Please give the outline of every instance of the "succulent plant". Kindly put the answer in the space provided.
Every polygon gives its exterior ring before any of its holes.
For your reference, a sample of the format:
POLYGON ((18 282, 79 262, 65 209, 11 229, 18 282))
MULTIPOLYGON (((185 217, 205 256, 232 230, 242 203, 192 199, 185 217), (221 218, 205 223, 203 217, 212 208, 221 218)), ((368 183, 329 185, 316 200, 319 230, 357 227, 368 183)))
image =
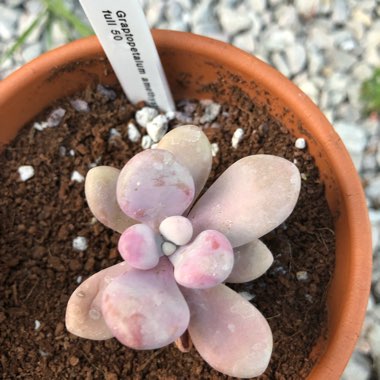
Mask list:
POLYGON ((188 125, 176 128, 165 135, 156 148, 144 151, 131 158, 121 171, 104 166, 91 169, 86 177, 85 190, 89 207, 100 222, 121 233, 118 248, 124 261, 93 275, 75 290, 69 301, 66 314, 66 326, 69 331, 81 337, 98 340, 115 337, 126 346, 136 349, 156 349, 176 341, 181 350, 188 348, 185 339, 187 332, 200 355, 215 369, 225 374, 238 377, 254 377, 264 372, 270 360, 273 342, 271 330, 265 318, 250 302, 224 284, 252 281, 263 274, 273 262, 272 254, 259 238, 281 224, 291 213, 297 201, 300 189, 300 174, 295 165, 282 158, 269 155, 254 155, 243 158, 228 168, 194 204, 210 173, 212 160, 210 144, 204 133, 197 127, 188 125))

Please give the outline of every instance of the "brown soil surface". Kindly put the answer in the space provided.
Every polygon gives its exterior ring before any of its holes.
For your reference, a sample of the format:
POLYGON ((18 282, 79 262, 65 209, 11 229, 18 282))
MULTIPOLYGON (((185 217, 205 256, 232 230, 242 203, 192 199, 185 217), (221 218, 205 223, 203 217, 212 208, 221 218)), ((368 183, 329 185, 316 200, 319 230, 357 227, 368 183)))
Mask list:
MULTIPOLYGON (((91 113, 76 112, 66 99, 58 103, 67 111, 62 123, 57 128, 48 128, 41 132, 27 125, 13 143, 7 147, 0 157, 0 324, 0 366, 3 379, 218 379, 227 378, 209 367, 194 350, 187 354, 180 353, 173 345, 159 350, 137 352, 124 347, 114 339, 99 342, 77 338, 66 331, 64 323, 66 304, 77 283, 78 275, 85 279, 94 273, 121 261, 116 248, 119 235, 94 221, 85 201, 84 184, 70 181, 71 174, 75 169, 85 176, 91 163, 110 165, 120 168, 141 148, 139 143, 131 143, 127 136, 127 124, 134 116, 136 108, 128 103, 121 93, 112 101, 89 89, 77 96, 89 102, 91 113), (35 169, 35 177, 21 183, 17 170, 20 165, 32 165, 35 169), (77 235, 88 238, 89 246, 85 252, 74 251, 72 241, 77 235), (110 138, 110 128, 116 128, 122 135, 110 138), (35 320, 40 322, 40 327, 36 330, 35 320), (70 155, 70 149, 75 150, 75 156, 70 155)), ((274 334, 274 350, 270 365, 261 379, 300 379, 306 377, 312 366, 308 356, 316 340, 324 331, 326 324, 326 294, 334 264, 335 241, 332 219, 328 209, 319 175, 312 158, 306 151, 294 148, 295 138, 256 106, 249 111, 223 104, 221 112, 212 125, 204 125, 204 130, 212 142, 217 142, 220 150, 214 160, 212 173, 208 185, 212 182, 233 162, 246 155, 258 153, 271 153, 295 161, 303 176, 300 199, 291 217, 282 225, 263 239, 274 254, 275 262, 266 275, 256 281, 233 288, 254 294, 253 302, 268 319, 274 334), (238 149, 231 148, 231 136, 238 126, 244 126, 245 136, 238 149), (308 279, 304 281, 297 280, 298 271, 307 271, 308 279)), ((203 112, 202 106, 195 101, 193 106, 183 103, 178 109, 187 107, 196 123, 203 112)), ((48 110, 37 119, 45 120, 48 110)))

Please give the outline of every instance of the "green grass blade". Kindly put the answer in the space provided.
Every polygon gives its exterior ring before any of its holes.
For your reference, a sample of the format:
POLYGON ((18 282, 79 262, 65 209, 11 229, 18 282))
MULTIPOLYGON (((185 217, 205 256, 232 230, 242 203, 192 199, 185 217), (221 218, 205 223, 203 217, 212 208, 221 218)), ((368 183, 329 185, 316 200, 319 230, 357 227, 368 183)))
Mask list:
POLYGON ((12 57, 15 52, 25 43, 27 39, 39 24, 43 22, 47 13, 47 9, 45 9, 39 13, 27 29, 20 35, 15 43, 4 53, 0 59, 0 65, 2 65, 7 59, 12 57))
POLYGON ((364 104, 364 109, 366 113, 376 112, 380 113, 380 68, 375 70, 375 71, 372 77, 364 82, 362 86, 361 93, 361 98, 364 104))
POLYGON ((54 14, 57 19, 63 19, 74 27, 77 32, 82 36, 88 36, 94 33, 91 27, 85 24, 66 7, 62 0, 44 0, 45 5, 47 6, 50 12, 54 14))

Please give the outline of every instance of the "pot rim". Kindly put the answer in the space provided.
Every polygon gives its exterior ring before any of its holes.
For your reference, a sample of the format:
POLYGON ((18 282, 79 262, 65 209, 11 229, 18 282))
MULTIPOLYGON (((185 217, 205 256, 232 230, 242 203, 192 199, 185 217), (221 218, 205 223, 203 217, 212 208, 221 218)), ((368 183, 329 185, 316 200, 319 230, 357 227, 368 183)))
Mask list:
MULTIPOLYGON (((370 290, 372 269, 371 228, 364 194, 358 174, 343 143, 333 128, 315 104, 297 87, 288 79, 276 70, 256 57, 226 43, 190 33, 164 30, 153 30, 153 36, 156 43, 160 48, 165 48, 201 52, 215 60, 237 68, 243 73, 258 80, 276 96, 282 100, 286 93, 286 102, 292 108, 297 110, 297 116, 319 126, 313 132, 313 136, 321 143, 328 158, 336 173, 336 180, 340 185, 342 196, 346 207, 352 233, 349 238, 356 253, 351 259, 350 276, 351 280, 347 289, 347 301, 341 313, 345 315, 344 322, 337 326, 333 340, 314 367, 308 378, 310 380, 338 379, 345 367, 352 353, 364 319, 370 290)), ((103 56, 103 51, 96 37, 91 36, 70 43, 46 53, 28 63, 0 82, 0 111, 2 102, 2 94, 15 94, 23 87, 29 85, 32 76, 41 75, 54 67, 61 67, 64 63, 82 60, 86 57, 103 56)))

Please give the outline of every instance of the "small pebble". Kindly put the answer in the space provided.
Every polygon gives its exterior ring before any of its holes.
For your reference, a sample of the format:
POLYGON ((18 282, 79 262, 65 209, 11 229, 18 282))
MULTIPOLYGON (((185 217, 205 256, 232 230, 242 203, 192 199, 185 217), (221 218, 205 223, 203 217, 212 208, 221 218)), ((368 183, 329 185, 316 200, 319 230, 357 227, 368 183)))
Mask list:
POLYGON ((166 118, 170 121, 174 119, 176 115, 176 112, 174 111, 169 111, 165 113, 166 118))
POLYGON ((300 281, 304 281, 308 280, 308 272, 306 271, 298 271, 296 274, 297 280, 300 281))
POLYGON ((153 142, 150 136, 146 135, 145 134, 142 138, 141 145, 144 150, 147 149, 148 149, 152 146, 153 142))
POLYGON ((75 156, 75 152, 72 148, 69 152, 69 155, 73 157, 75 156))
POLYGON ((299 149, 305 149, 306 147, 306 142, 304 138, 298 138, 295 142, 295 147, 299 149))
POLYGON ((82 175, 77 171, 73 171, 71 175, 71 180, 76 182, 81 183, 84 181, 84 176, 82 175))
POLYGON ((33 322, 35 322, 35 326, 34 329, 37 330, 39 329, 41 325, 40 321, 36 320, 33 322))
POLYGON ((26 181, 33 177, 35 175, 35 171, 33 167, 29 165, 23 165, 18 168, 18 172, 20 176, 21 181, 25 182, 26 181))
POLYGON ((86 238, 78 236, 74 239, 72 245, 75 250, 80 251, 85 251, 88 247, 88 242, 86 238))
POLYGON ((111 89, 107 88, 104 86, 100 84, 98 84, 97 87, 97 92, 98 92, 106 98, 110 100, 114 100, 116 97, 116 92, 111 89))
POLYGON ((49 116, 47 120, 47 127, 54 127, 58 126, 61 122, 66 112, 63 108, 58 108, 52 112, 49 116))
POLYGON ((89 106, 87 102, 81 99, 75 99, 70 102, 72 106, 76 111, 81 112, 89 112, 89 106))
POLYGON ((79 358, 75 356, 71 356, 69 360, 70 365, 72 366, 76 366, 79 362, 79 358))
POLYGON ((133 123, 129 123, 128 126, 128 139, 132 142, 138 142, 141 138, 141 134, 138 129, 133 123))
POLYGON ((136 121, 141 127, 146 128, 148 123, 154 119, 158 114, 158 112, 156 109, 149 107, 143 107, 142 109, 136 112, 135 117, 136 121))
POLYGON ((219 148, 218 143, 212 143, 211 146, 211 153, 214 158, 218 153, 219 151, 219 148))
POLYGON ((244 135, 244 130, 241 128, 237 128, 239 129, 236 129, 233 135, 232 140, 232 147, 236 150, 239 144, 242 140, 244 135))
POLYGON ((159 115, 154 118, 154 119, 147 123, 146 129, 148 134, 154 142, 156 142, 160 141, 167 131, 168 127, 168 120, 165 115, 159 115))

